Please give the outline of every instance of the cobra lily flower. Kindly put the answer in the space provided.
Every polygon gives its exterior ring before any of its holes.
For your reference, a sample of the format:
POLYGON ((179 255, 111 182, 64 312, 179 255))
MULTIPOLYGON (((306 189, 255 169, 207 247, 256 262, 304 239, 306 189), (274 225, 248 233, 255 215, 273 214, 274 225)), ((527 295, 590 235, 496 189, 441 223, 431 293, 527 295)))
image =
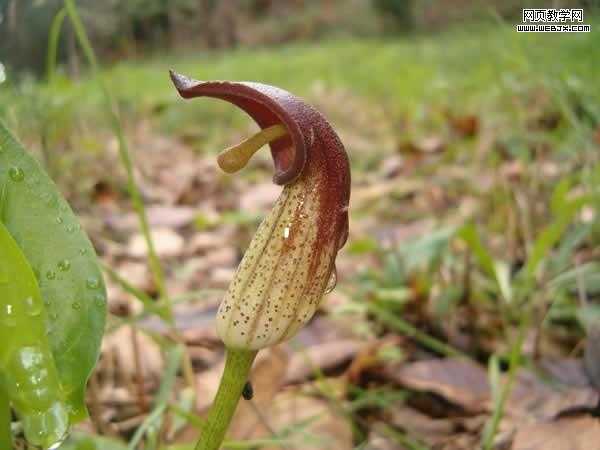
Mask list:
POLYGON ((242 109, 258 124, 262 131, 241 144, 226 150, 219 155, 219 164, 226 172, 235 172, 244 166, 255 151, 269 142, 275 170, 274 183, 285 186, 273 208, 260 225, 245 254, 218 311, 217 331, 229 349, 257 350, 291 338, 314 314, 335 272, 335 261, 338 250, 344 245, 348 235, 348 208, 350 192, 350 174, 348 157, 340 140, 331 126, 321 114, 303 101, 284 90, 261 83, 216 81, 212 82, 199 82, 171 72, 172 79, 182 98, 211 97, 227 101, 242 109))

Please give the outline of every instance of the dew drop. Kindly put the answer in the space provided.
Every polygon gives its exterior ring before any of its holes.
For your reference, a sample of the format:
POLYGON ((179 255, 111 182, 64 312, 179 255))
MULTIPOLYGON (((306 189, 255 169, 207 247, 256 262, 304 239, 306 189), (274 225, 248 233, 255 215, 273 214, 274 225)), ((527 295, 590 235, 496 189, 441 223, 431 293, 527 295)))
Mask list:
POLYGON ((63 437, 58 441, 48 447, 47 450, 56 450, 60 447, 61 447, 63 443, 64 443, 68 436, 66 433, 64 437, 63 437))
POLYGON ((75 225, 71 224, 67 226, 66 229, 67 232, 70 233, 74 232, 76 228, 75 225))
POLYGON ((87 253, 87 249, 83 248, 79 249, 79 254, 81 255, 85 255, 87 253))
POLYGON ((56 272, 55 272, 52 270, 48 270, 46 273, 46 278, 49 280, 54 280, 56 277, 56 272))
POLYGON ((21 168, 14 166, 16 167, 11 167, 9 170, 9 175, 11 179, 15 182, 20 182, 24 180, 25 176, 24 172, 21 168))
POLYGON ((99 287, 100 283, 99 283, 98 279, 91 277, 87 279, 86 284, 89 289, 96 289, 99 287))
POLYGON ((98 307, 103 307, 105 304, 105 299, 104 295, 97 293, 94 297, 94 304, 98 307))
POLYGON ((74 310, 78 310, 82 307, 81 306, 80 302, 76 301, 74 301, 71 306, 74 310))
POLYGON ((42 305, 40 301, 32 297, 28 297, 25 301, 25 307, 26 313, 30 316, 38 316, 42 311, 42 305))
POLYGON ((42 192, 40 195, 41 200, 47 204, 48 205, 50 205, 52 202, 52 195, 48 192, 42 192))
POLYGON ((4 305, 0 311, 0 322, 5 325, 11 327, 16 326, 17 321, 13 303, 8 303, 4 305))
POLYGON ((63 221, 62 217, 59 216, 55 219, 57 224, 62 224, 63 222, 63 221))
POLYGON ((335 266, 331 274, 326 287, 324 293, 327 294, 333 291, 335 288, 337 284, 337 270, 335 266))
POLYGON ((70 261, 68 259, 64 259, 59 262, 58 265, 59 270, 63 271, 64 272, 68 271, 70 269, 71 265, 70 261))

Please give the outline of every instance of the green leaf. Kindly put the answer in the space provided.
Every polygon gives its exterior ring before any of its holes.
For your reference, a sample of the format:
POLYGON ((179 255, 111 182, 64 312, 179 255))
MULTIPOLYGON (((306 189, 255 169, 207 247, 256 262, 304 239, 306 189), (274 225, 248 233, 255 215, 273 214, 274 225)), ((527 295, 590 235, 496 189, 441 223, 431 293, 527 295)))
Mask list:
POLYGON ((496 280, 496 272, 494 260, 489 252, 482 242, 479 234, 474 224, 467 224, 460 229, 458 236, 464 240, 475 257, 479 265, 487 275, 496 280))
POLYGON ((513 295, 511 279, 510 268, 507 263, 497 260, 494 263, 494 268, 495 278, 499 287, 501 293, 504 299, 507 303, 511 303, 513 299, 513 295))
POLYGON ((540 232, 534 243, 526 264, 522 270, 526 280, 530 282, 533 280, 540 265, 549 254, 552 249, 558 242, 565 232, 567 228, 572 222, 579 210, 590 201, 590 197, 586 196, 580 196, 574 200, 564 203, 556 213, 554 221, 540 232))
POLYGON ((557 184, 554 189, 551 198, 551 210, 554 215, 559 215, 561 210, 563 210, 568 204, 568 194, 572 187, 572 182, 570 177, 564 177, 557 184))
POLYGON ((0 185, 3 201, 0 218, 22 251, 36 275, 47 314, 50 345, 59 374, 71 411, 71 420, 76 421, 86 417, 84 394, 86 382, 97 360, 105 323, 106 309, 106 295, 104 283, 93 247, 73 212, 52 181, 40 166, 15 139, 0 121, 0 185))
POLYGON ((576 292, 578 288, 578 283, 584 289, 587 294, 592 295, 600 294, 600 263, 596 262, 589 262, 566 271, 557 276, 549 282, 549 287, 555 290, 566 290, 576 292))
POLYGON ((410 271, 420 268, 426 268, 437 263, 447 249, 450 241, 455 235, 456 231, 456 227, 444 227, 426 234, 418 239, 403 245, 400 252, 405 262, 407 270, 410 271))
POLYGON ((0 343, 0 367, 3 390, 7 392, 10 402, 20 418, 27 439, 29 443, 46 448, 53 446, 61 441, 67 433, 69 422, 68 408, 65 404, 65 397, 54 362, 46 331, 47 322, 43 303, 34 273, 25 256, 4 225, 0 221, 0 343))

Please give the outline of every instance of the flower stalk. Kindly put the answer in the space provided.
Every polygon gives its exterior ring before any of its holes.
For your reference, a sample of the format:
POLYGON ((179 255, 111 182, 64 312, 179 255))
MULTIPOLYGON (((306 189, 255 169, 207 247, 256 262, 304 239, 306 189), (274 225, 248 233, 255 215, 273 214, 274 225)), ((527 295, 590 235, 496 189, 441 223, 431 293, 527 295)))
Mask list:
POLYGON ((220 305, 217 315, 217 332, 227 348, 227 359, 219 390, 196 450, 217 450, 221 444, 247 380, 251 366, 257 351, 292 338, 314 315, 335 274, 335 258, 348 237, 348 208, 350 192, 350 174, 347 154, 335 131, 323 116, 308 104, 284 90, 259 83, 241 82, 199 82, 171 72, 171 79, 183 98, 211 97, 227 101, 245 111, 260 127, 261 131, 243 142, 224 151, 218 157, 218 163, 225 172, 234 173, 244 167, 255 152, 264 145, 269 144, 275 168, 274 183, 284 186, 281 195, 256 232, 220 305))
POLYGON ((196 445, 195 450, 218 450, 223 441, 230 424, 248 378, 252 364, 256 356, 257 351, 237 350, 227 350, 225 367, 216 396, 202 431, 202 436, 196 445))

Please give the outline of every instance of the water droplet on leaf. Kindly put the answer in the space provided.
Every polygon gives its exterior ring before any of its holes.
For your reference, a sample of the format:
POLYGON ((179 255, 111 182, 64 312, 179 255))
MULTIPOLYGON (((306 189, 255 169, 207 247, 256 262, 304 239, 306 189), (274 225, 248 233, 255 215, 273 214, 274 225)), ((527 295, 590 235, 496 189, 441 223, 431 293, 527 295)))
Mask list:
POLYGON ((50 270, 49 269, 46 273, 46 278, 49 280, 54 280, 56 277, 56 273, 54 271, 50 270))
POLYGON ((40 314, 42 310, 42 307, 41 302, 32 297, 28 297, 25 301, 25 307, 26 313, 30 316, 36 316, 40 314))
POLYGON ((81 304, 77 301, 74 301, 72 304, 72 308, 75 310, 79 310, 81 308, 81 304))
POLYGON ((9 170, 9 175, 11 179, 15 182, 20 182, 24 180, 25 176, 24 172, 21 168, 17 167, 11 167, 9 170))
POLYGON ((71 266, 71 264, 69 260, 67 259, 63 259, 65 260, 61 260, 58 264, 58 268, 62 271, 65 272, 69 270, 71 266))
POLYGON ((337 270, 335 266, 331 274, 326 287, 324 293, 327 294, 333 291, 335 288, 337 284, 337 270))
POLYGON ((0 322, 5 325, 11 327, 16 326, 16 317, 14 308, 14 304, 8 303, 3 306, 0 312, 0 322))
POLYGON ((94 296, 94 302, 97 307, 103 307, 105 304, 105 298, 103 294, 99 294, 99 293, 94 296))
POLYGON ((86 284, 89 289, 96 289, 99 287, 100 283, 99 283, 98 279, 91 277, 87 279, 86 284))

